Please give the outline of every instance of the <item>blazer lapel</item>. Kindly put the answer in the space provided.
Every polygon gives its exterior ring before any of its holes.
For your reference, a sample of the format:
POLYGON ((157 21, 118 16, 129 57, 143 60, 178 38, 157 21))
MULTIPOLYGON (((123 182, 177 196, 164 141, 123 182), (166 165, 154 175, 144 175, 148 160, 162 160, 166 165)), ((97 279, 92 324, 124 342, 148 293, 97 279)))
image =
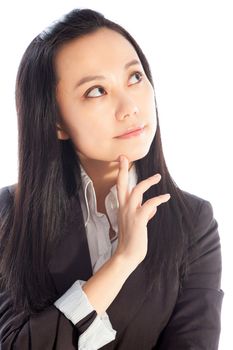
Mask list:
MULTIPOLYGON (((67 290, 77 279, 88 280, 93 274, 89 249, 79 197, 78 196, 73 198, 72 210, 69 221, 65 230, 64 238, 60 242, 53 254, 49 263, 49 268, 54 284, 59 295, 64 294, 67 290)), ((113 328, 117 330, 117 335, 118 337, 133 319, 146 298, 148 290, 148 284, 149 280, 145 268, 143 261, 127 279, 117 296, 106 311, 111 321, 113 328)))
POLYGON ((72 198, 71 208, 69 219, 65 228, 62 237, 63 237, 58 244, 51 257, 49 263, 49 270, 56 289, 59 295, 61 295, 66 292, 69 287, 77 280, 87 280, 93 275, 90 255, 82 211, 78 195, 72 198))
POLYGON ((117 330, 117 337, 121 336, 120 335, 131 321, 132 321, 146 298, 148 291, 148 279, 146 271, 145 272, 143 261, 132 273, 128 278, 121 289, 117 296, 106 311, 111 321, 113 328, 117 330))

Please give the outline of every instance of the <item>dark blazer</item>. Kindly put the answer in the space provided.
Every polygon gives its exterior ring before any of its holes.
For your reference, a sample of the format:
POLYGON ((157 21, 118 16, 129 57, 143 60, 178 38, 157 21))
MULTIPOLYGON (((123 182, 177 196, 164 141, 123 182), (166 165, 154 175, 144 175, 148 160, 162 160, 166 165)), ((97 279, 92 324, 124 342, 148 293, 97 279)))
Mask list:
MULTIPOLYGON (((179 280, 176 272, 171 276, 167 285, 154 286, 148 296, 147 289, 148 282, 141 263, 129 277, 115 299, 106 311, 114 328, 117 332, 116 339, 101 349, 108 350, 112 349, 129 350, 214 350, 218 348, 220 329, 220 313, 223 294, 220 288, 221 268, 221 258, 218 225, 213 216, 213 209, 209 202, 184 191, 193 209, 195 226, 195 235, 192 239, 192 244, 189 248, 189 277, 185 280, 182 292, 179 292, 179 280)), ((22 350, 70 350, 77 349, 79 335, 86 329, 88 324, 96 316, 95 312, 89 315, 85 320, 74 326, 53 304, 41 312, 30 317, 12 312, 10 299, 5 291, 0 291, 0 349, 5 350, 13 349, 22 350)), ((78 219, 82 214, 79 200, 75 200, 71 218, 66 233, 66 239, 62 241, 51 260, 49 266, 51 275, 59 297, 78 279, 87 280, 92 276, 92 268, 83 219, 78 219)), ((11 193, 12 187, 4 187, 0 193, 0 212, 11 199, 11 193)))

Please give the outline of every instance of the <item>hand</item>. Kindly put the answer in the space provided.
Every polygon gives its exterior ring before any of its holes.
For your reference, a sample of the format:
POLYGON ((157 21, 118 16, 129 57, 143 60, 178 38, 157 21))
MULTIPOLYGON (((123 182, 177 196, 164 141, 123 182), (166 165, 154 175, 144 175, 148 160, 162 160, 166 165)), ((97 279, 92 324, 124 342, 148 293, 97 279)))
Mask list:
POLYGON ((155 215, 158 206, 163 203, 168 201, 170 198, 170 194, 165 194, 154 197, 148 200, 142 205, 143 193, 149 189, 153 185, 157 184, 161 180, 161 175, 157 174, 146 179, 137 184, 132 190, 130 194, 128 190, 128 167, 129 163, 127 157, 120 156, 119 170, 116 187, 117 187, 117 194, 119 203, 118 218, 118 245, 115 253, 126 258, 126 261, 138 265, 146 256, 148 247, 147 226, 148 221, 155 215))

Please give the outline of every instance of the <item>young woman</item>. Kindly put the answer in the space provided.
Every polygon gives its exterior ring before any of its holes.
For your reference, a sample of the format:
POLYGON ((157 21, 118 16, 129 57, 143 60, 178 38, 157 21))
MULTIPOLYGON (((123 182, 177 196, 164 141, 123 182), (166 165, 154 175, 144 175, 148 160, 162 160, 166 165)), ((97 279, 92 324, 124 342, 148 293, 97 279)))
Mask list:
POLYGON ((97 12, 87 9, 77 10, 71 12, 35 38, 28 47, 21 61, 17 76, 16 93, 19 139, 19 171, 17 184, 2 188, 0 195, 1 228, 0 233, 0 349, 40 350, 105 349, 135 350, 164 349, 217 349, 220 330, 220 312, 223 293, 220 288, 221 260, 218 226, 210 202, 180 189, 169 174, 163 155, 154 87, 148 62, 138 44, 126 30, 97 12))

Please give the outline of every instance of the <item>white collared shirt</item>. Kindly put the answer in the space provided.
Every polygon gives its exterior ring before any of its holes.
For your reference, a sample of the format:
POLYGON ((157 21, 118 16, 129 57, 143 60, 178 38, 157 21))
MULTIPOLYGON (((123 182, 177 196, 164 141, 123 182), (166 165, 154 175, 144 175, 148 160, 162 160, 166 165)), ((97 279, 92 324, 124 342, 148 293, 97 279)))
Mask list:
MULTIPOLYGON (((79 191, 80 201, 83 214, 86 232, 92 265, 93 274, 113 255, 117 247, 118 241, 118 231, 117 214, 119 206, 116 185, 113 186, 105 199, 105 206, 109 221, 106 215, 97 211, 97 205, 96 196, 92 180, 87 174, 80 163, 82 185, 79 191), (114 237, 110 240, 109 233, 110 225, 109 220, 115 233, 114 237)), ((74 324, 76 324, 94 310, 82 288, 85 281, 78 280, 53 304, 74 324)), ((117 332, 112 327, 112 326, 106 311, 102 315, 98 315, 87 329, 79 336, 78 349, 97 349, 114 340, 117 332)), ((129 175, 128 188, 130 192, 137 183, 136 166, 133 164, 129 171, 129 175)))

